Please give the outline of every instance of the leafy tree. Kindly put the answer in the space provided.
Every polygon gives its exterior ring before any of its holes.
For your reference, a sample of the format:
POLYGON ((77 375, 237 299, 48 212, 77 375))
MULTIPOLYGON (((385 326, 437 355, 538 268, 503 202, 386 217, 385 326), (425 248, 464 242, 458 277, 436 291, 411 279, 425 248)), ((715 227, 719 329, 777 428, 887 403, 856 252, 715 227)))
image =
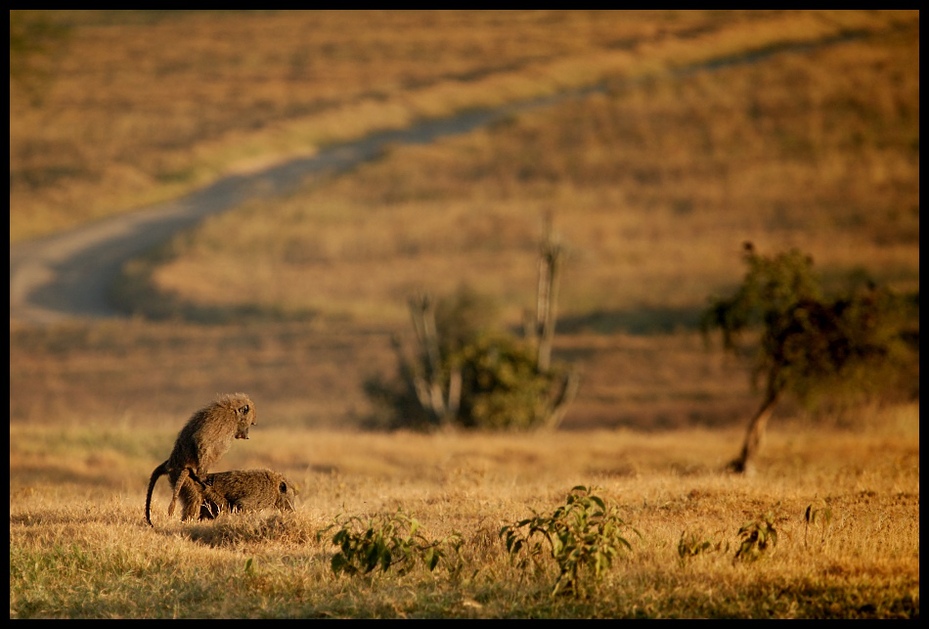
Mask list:
POLYGON ((715 330, 720 330, 724 349, 739 354, 744 350, 740 343, 743 332, 761 327, 754 359, 753 384, 762 384, 763 395, 761 404, 750 420, 741 453, 729 466, 732 471, 745 474, 751 470, 774 408, 786 393, 792 394, 805 403, 824 395, 852 396, 887 392, 906 377, 906 366, 912 366, 913 349, 918 354, 918 316, 914 331, 908 301, 869 282, 834 300, 825 299, 812 270, 812 259, 795 249, 769 257, 759 255, 751 243, 744 243, 744 260, 749 269, 742 283, 731 297, 717 300, 704 312, 701 328, 707 337, 715 330))

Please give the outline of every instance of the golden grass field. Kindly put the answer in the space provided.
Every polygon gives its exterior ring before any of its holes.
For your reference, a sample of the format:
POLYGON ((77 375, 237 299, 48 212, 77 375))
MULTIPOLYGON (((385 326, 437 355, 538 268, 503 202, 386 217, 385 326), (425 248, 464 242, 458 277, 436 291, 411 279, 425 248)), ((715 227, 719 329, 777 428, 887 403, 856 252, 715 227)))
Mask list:
POLYGON ((11 244, 177 196, 228 174, 252 170, 416 120, 598 86, 592 91, 507 117, 485 128, 427 145, 396 146, 348 172, 313 178, 287 197, 250 202, 212 219, 126 267, 121 287, 131 318, 38 326, 10 321, 10 618, 307 617, 919 618, 919 400, 906 402, 812 413, 788 401, 778 409, 755 475, 744 479, 719 472, 736 453, 756 399, 745 364, 705 345, 695 325, 702 307, 741 281, 741 242, 751 239, 764 254, 796 246, 812 256, 827 288, 836 290, 862 275, 901 291, 919 291, 919 12, 642 11, 638 12, 67 12, 11 12, 11 28, 44 19, 70 27, 48 54, 30 58, 25 82, 11 76, 11 244), (503 326, 516 327, 534 303, 537 248, 546 215, 569 252, 561 287, 555 355, 580 369, 581 387, 559 431, 525 434, 387 432, 369 428, 373 408, 361 389, 366 378, 394 373, 391 335, 411 336, 406 298, 418 290, 443 295, 466 283, 498 301, 503 326), (302 490, 296 513, 225 517, 202 525, 168 520, 166 480, 156 491, 153 530, 144 521, 144 488, 186 418, 218 393, 242 390, 254 397, 260 419, 248 442, 236 442, 219 468, 274 467, 302 490), (550 595, 554 566, 526 573, 511 565, 496 531, 509 522, 555 509, 574 485, 594 486, 640 532, 587 599, 550 595), (338 577, 328 568, 333 546, 315 536, 341 514, 365 516, 399 509, 414 514, 430 537, 462 532, 462 569, 338 577), (774 514, 780 539, 773 553, 752 564, 733 561, 740 526, 766 512, 774 514), (711 542, 715 550, 684 560, 676 551, 683 535, 711 542), (808 525, 803 514, 811 506, 833 516, 808 525))
POLYGON ((165 516, 169 496, 163 480, 153 504, 154 530, 143 523, 144 481, 174 435, 170 427, 141 429, 118 425, 44 429, 16 424, 11 432, 11 617, 185 617, 189 618, 384 617, 527 618, 531 617, 700 618, 916 618, 919 614, 919 452, 916 408, 896 416, 891 434, 803 430, 772 433, 760 463, 765 471, 749 479, 719 474, 718 469, 742 431, 687 429, 651 434, 619 429, 528 435, 432 435, 283 429, 256 425, 248 442, 237 443, 224 461, 232 468, 272 467, 290 476, 301 490, 296 513, 223 516, 208 524, 181 524, 165 516), (590 598, 551 597, 552 565, 537 574, 522 574, 511 566, 497 532, 504 525, 563 504, 565 494, 577 483, 594 486, 639 533, 590 598), (464 570, 455 575, 442 564, 432 573, 421 568, 401 577, 390 572, 361 577, 333 576, 328 563, 336 548, 315 535, 341 515, 392 513, 399 508, 417 518, 429 540, 461 532, 464 570), (779 541, 772 554, 750 565, 734 561, 739 527, 768 511, 776 518, 779 541), (682 561, 676 547, 683 536, 713 543, 718 549, 682 561), (807 525, 802 515, 809 506, 830 511, 832 519, 807 525))

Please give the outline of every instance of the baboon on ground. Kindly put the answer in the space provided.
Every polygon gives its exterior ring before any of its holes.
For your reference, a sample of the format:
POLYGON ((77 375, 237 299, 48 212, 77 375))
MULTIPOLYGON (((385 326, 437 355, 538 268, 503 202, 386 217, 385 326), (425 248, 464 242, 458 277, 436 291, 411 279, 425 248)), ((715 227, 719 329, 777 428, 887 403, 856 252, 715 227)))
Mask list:
POLYGON ((254 404, 248 396, 242 393, 224 394, 207 406, 194 413, 179 433, 170 456, 151 473, 146 500, 146 521, 153 526, 150 515, 151 498, 155 484, 162 475, 168 475, 173 489, 173 496, 168 509, 169 516, 173 514, 176 502, 180 499, 182 507, 182 521, 197 518, 202 500, 203 482, 200 480, 231 446, 233 439, 248 439, 249 427, 256 424, 256 413, 254 404))
POLYGON ((208 474, 201 479, 204 486, 202 491, 203 501, 200 508, 199 519, 214 519, 220 512, 257 511, 263 509, 278 509, 282 511, 294 511, 294 497, 298 492, 292 483, 279 473, 268 469, 253 469, 251 470, 237 470, 208 474))

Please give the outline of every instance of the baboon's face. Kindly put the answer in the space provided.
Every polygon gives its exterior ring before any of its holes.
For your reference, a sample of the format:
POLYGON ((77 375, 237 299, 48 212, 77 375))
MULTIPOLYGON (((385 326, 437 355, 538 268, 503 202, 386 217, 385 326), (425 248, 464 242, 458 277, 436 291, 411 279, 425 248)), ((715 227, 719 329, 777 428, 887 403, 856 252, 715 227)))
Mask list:
POLYGON ((294 502, 294 496, 298 493, 296 487, 289 485, 286 480, 282 480, 279 485, 279 489, 280 495, 278 499, 278 505, 282 510, 295 511, 294 502))
POLYGON ((249 427, 256 424, 256 415, 253 403, 249 403, 239 406, 236 410, 237 420, 237 428, 235 436, 236 439, 248 439, 249 427))

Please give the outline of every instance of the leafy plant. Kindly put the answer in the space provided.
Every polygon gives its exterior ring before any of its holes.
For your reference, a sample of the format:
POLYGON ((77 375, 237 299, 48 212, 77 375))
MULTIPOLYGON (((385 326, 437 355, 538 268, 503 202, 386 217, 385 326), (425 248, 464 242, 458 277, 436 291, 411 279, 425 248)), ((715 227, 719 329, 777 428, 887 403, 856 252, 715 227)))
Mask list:
POLYGON ((631 545, 623 534, 626 529, 639 533, 622 520, 612 506, 608 508, 602 498, 593 493, 594 489, 576 485, 568 495, 564 504, 549 515, 534 513, 533 517, 521 520, 502 527, 499 534, 504 540, 507 551, 518 567, 524 568, 530 565, 541 567, 543 558, 550 556, 558 566, 559 572, 551 594, 568 593, 579 597, 585 595, 584 578, 591 577, 598 582, 622 550, 631 550, 631 545))
POLYGON ((826 532, 832 521, 832 510, 827 506, 814 507, 814 504, 807 505, 804 515, 805 526, 804 535, 804 545, 807 545, 807 540, 810 527, 819 524, 821 531, 820 543, 824 541, 826 532))
POLYGON ((376 515, 367 519, 357 516, 347 517, 337 516, 334 523, 317 533, 317 541, 336 528, 331 540, 340 549, 331 559, 332 572, 352 575, 369 573, 378 568, 384 573, 393 568, 400 574, 407 574, 419 561, 430 571, 434 571, 441 561, 446 558, 450 549, 457 557, 461 543, 461 535, 456 532, 441 540, 430 540, 420 533, 420 522, 398 508, 397 513, 376 515))
POLYGON ((741 527, 738 534, 741 540, 740 546, 735 555, 735 560, 740 561, 753 562, 761 558, 777 545, 778 534, 774 524, 774 516, 770 513, 765 513, 757 518, 747 522, 741 527))
POLYGON ((720 541, 715 542, 693 532, 682 531, 677 547, 678 555, 682 565, 692 558, 702 554, 706 554, 723 550, 728 550, 728 545, 720 541))

